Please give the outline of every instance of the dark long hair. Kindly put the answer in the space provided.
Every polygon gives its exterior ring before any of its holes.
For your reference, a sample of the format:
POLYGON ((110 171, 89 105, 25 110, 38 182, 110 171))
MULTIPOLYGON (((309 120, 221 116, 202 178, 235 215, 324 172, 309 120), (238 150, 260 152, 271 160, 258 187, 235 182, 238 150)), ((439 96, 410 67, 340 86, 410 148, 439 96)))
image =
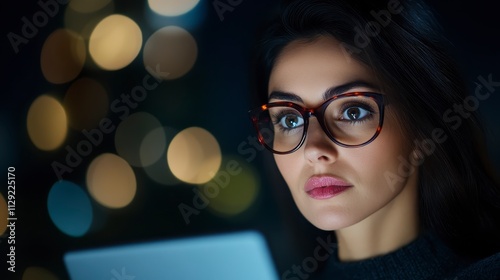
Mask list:
POLYGON ((284 47, 294 40, 313 40, 319 36, 332 36, 340 41, 346 53, 374 70, 397 113, 410 143, 423 143, 437 133, 446 139, 441 143, 432 142, 436 146, 419 167, 419 209, 421 228, 433 232, 458 253, 473 258, 486 256, 500 250, 500 189, 492 174, 488 173, 484 157, 485 153, 479 151, 484 147, 481 128, 473 109, 469 118, 451 114, 455 104, 463 104, 468 95, 464 81, 447 52, 447 44, 443 41, 441 31, 428 7, 420 1, 368 1, 298 0, 285 3, 279 17, 267 26, 258 47, 255 70, 256 94, 260 103, 266 103, 268 80, 274 64, 284 47))

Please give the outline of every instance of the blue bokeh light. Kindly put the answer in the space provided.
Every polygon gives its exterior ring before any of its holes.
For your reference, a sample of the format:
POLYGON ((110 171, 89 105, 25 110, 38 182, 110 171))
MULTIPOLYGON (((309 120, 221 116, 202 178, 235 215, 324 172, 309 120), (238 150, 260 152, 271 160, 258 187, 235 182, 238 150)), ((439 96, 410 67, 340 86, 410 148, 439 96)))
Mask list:
POLYGON ((93 218, 93 211, 91 202, 86 192, 78 185, 69 181, 62 180, 55 183, 49 192, 47 204, 50 218, 60 231, 68 235, 75 237, 83 236, 90 228, 93 218))

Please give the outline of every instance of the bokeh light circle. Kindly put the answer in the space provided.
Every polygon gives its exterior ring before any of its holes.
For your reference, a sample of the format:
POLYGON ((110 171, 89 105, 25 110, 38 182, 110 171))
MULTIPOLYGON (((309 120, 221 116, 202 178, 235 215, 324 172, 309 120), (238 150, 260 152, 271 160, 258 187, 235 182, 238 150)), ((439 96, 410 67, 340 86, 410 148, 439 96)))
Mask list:
POLYGON ((157 159, 154 154, 156 149, 162 149, 164 139, 160 139, 160 142, 156 141, 156 143, 149 143, 155 145, 159 145, 158 147, 154 146, 147 147, 143 147, 142 152, 143 152, 143 161, 141 161, 141 145, 145 137, 152 131, 162 126, 156 117, 146 112, 139 112, 131 115, 120 123, 116 129, 115 138, 115 145, 117 153, 133 166, 142 167, 150 165, 157 159), (149 156, 144 156, 145 152, 149 156))
POLYGON ((190 33, 184 29, 177 26, 168 26, 158 30, 149 37, 145 44, 143 53, 145 66, 148 71, 154 70, 155 71, 152 75, 160 76, 159 78, 170 80, 181 77, 191 70, 196 61, 198 53, 197 45, 196 41, 190 33))
POLYGON ((7 217, 8 219, 8 208, 7 203, 5 199, 1 193, 0 194, 0 235, 4 235, 2 234, 6 231, 8 222, 7 217))
POLYGON ((108 110, 109 102, 106 91, 100 83, 92 79, 83 77, 77 80, 71 84, 66 93, 63 103, 68 117, 69 125, 74 128, 80 131, 83 129, 88 129, 97 127, 99 123, 105 116, 108 110))
POLYGON ((164 16, 178 16, 186 13, 193 9, 199 2, 199 0, 148 0, 148 4, 151 9, 152 10, 157 13, 164 16))
POLYGON ((171 142, 168 148, 167 155, 168 164, 172 172, 179 180, 193 184, 203 184, 213 178, 220 166, 222 158, 219 144, 213 135, 205 129, 198 127, 190 127, 178 133, 171 142))
POLYGON ((147 134, 143 139, 140 145, 139 149, 141 165, 144 166, 148 166, 157 161, 162 156, 162 152, 166 149, 166 139, 165 132, 163 127, 158 127, 147 134))
POLYGON ((90 228, 93 218, 93 211, 90 199, 86 193, 81 187, 70 181, 61 180, 55 183, 49 191, 47 205, 50 218, 59 230, 70 236, 77 237, 83 236, 90 228))
POLYGON ((60 279, 56 276, 50 271, 42 267, 38 267, 34 266, 33 267, 29 267, 25 269, 22 276, 22 280, 57 280, 60 279))
POLYGON ((142 140, 140 148, 140 154, 142 165, 144 166, 144 170, 149 177, 151 179, 157 183, 164 185, 174 185, 180 182, 172 173, 169 168, 167 161, 167 149, 168 145, 179 131, 169 127, 160 127, 152 131, 142 140), (154 162, 149 165, 150 162, 154 162))
POLYGON ((142 32, 138 25, 131 19, 123 15, 115 14, 107 17, 99 22, 92 32, 89 42, 89 51, 92 58, 97 65, 103 69, 108 70, 118 70, 130 64, 138 55, 142 45, 142 32))
POLYGON ((67 29, 59 29, 50 34, 44 43, 41 53, 41 69, 44 76, 48 81, 56 84, 60 84, 68 82, 76 78, 83 68, 86 56, 85 44, 83 38, 76 33, 67 29))
POLYGON ((135 196, 137 187, 136 178, 134 172, 128 163, 122 158, 114 154, 108 153, 104 153, 93 160, 88 168, 86 176, 87 187, 89 192, 94 199, 102 205, 111 208, 121 208, 129 205, 135 196))
POLYGON ((46 95, 42 95, 35 99, 29 109, 27 117, 27 128, 30 139, 37 148, 47 151, 57 149, 64 141, 67 134, 67 119, 65 111, 62 105, 53 97, 46 95))
POLYGON ((245 160, 236 157, 232 158, 225 158, 222 163, 221 167, 219 171, 212 180, 204 185, 199 186, 200 193, 206 197, 210 202, 208 205, 209 209, 223 216, 235 216, 249 209, 255 201, 258 195, 260 188, 260 180, 257 171, 251 165, 247 164, 245 160))

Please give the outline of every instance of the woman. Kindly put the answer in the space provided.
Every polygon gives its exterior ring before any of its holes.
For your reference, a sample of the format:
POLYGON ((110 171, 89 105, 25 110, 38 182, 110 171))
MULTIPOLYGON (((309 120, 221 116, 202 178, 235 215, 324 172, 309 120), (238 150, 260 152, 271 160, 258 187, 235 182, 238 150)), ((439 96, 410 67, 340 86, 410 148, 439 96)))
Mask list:
POLYGON ((485 86, 477 89, 475 95, 467 98, 465 86, 456 68, 439 43, 441 39, 428 8, 419 1, 315 1, 293 1, 285 5, 280 17, 268 27, 261 42, 257 70, 257 83, 262 105, 250 112, 260 142, 273 153, 276 164, 303 216, 319 229, 335 232, 339 248, 330 258, 322 273, 325 278, 340 279, 500 279, 500 213, 500 190, 492 175, 488 173, 484 156, 478 150, 482 145, 474 107, 469 106, 471 101, 484 102, 488 96, 485 86))

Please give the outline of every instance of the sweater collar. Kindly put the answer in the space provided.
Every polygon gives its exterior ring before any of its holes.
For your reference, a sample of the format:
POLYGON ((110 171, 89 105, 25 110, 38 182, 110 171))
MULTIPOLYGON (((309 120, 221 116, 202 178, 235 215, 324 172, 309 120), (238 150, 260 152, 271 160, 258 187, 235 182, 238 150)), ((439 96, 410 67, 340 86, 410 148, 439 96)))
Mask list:
POLYGON ((431 234, 427 233, 421 235, 415 240, 393 252, 383 255, 359 261, 345 262, 341 262, 338 258, 338 251, 334 252, 325 268, 325 275, 329 275, 333 279, 445 279, 450 273, 454 273, 466 264, 458 257, 436 237, 431 234))

